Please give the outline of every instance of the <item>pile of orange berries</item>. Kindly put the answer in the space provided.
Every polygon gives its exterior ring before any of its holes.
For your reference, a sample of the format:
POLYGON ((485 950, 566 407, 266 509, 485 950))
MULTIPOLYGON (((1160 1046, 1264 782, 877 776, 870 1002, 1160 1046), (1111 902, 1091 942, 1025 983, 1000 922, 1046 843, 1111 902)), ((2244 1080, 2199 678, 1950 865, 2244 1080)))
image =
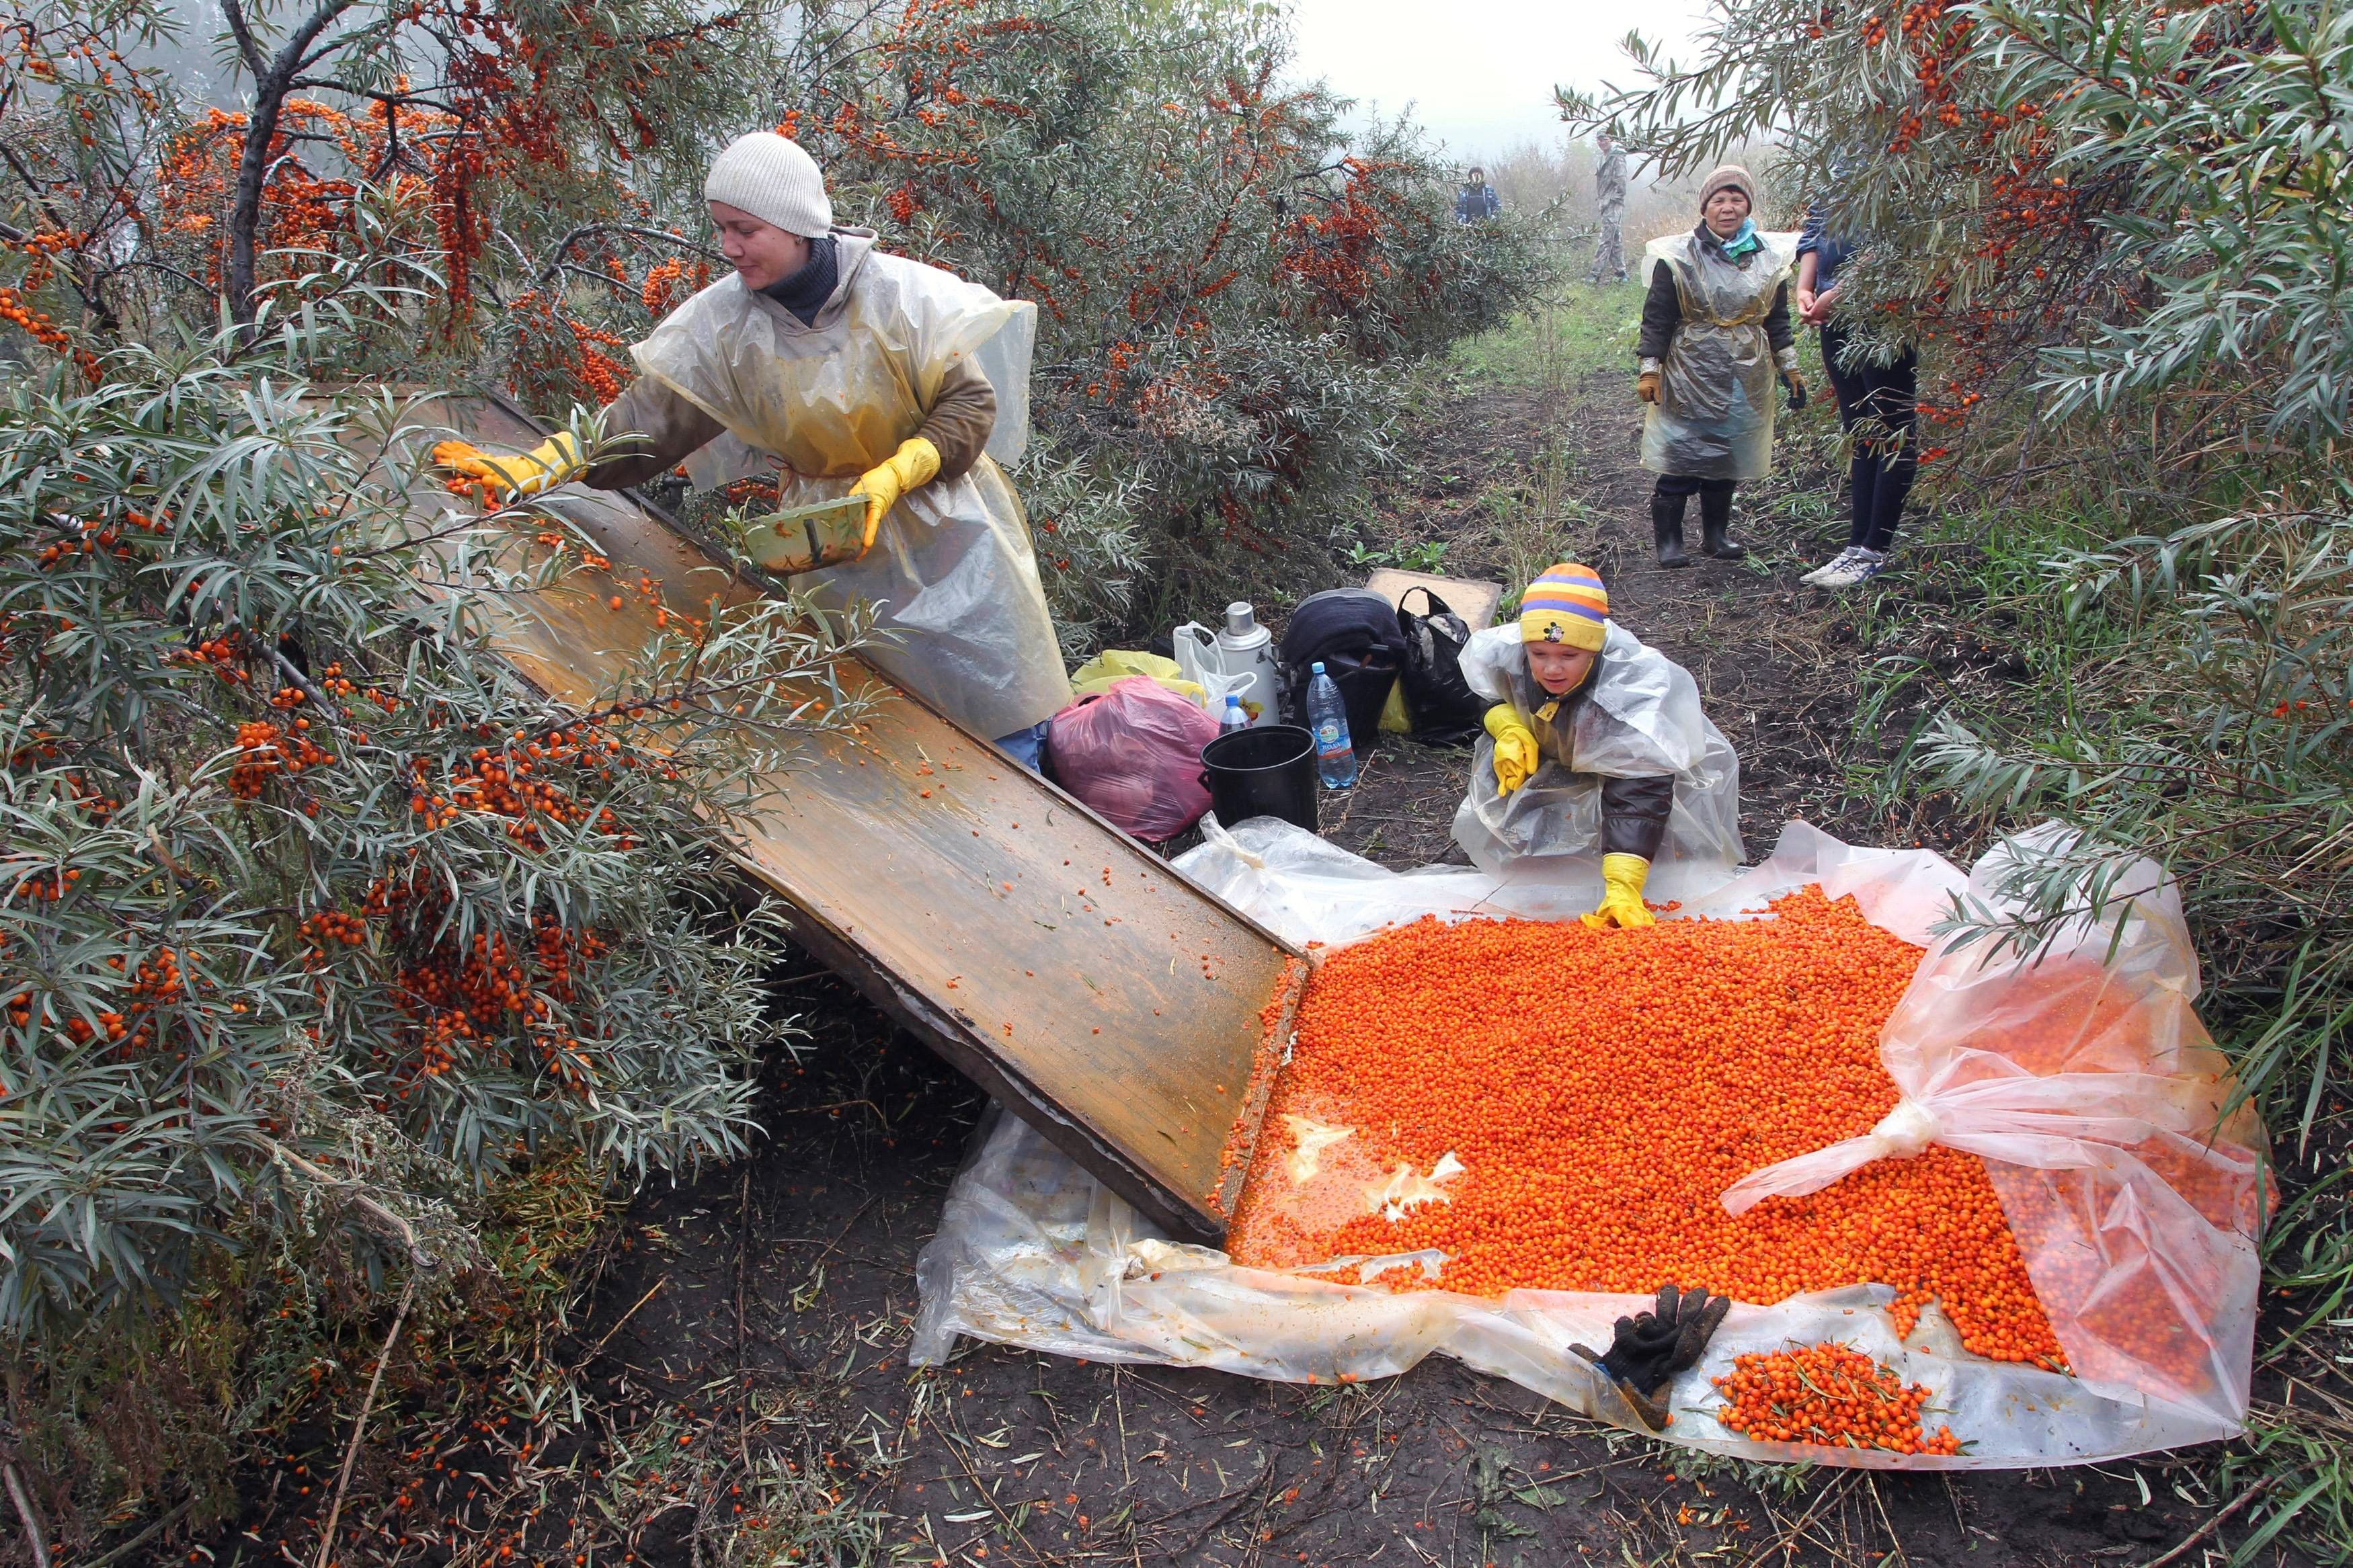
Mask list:
POLYGON ((1447 1258, 1437 1279, 1406 1269, 1380 1281, 1493 1296, 1516 1288, 1648 1294, 1666 1280, 1758 1303, 1865 1281, 1893 1286, 1900 1333, 1935 1300, 1972 1352, 2060 1368, 2063 1356, 1980 1158, 1934 1145, 1915 1159, 1877 1161, 1810 1197, 1768 1200, 1736 1219, 1721 1206, 1722 1192, 1751 1171, 1868 1132, 1899 1099, 1877 1051, 1879 1033, 1921 952, 1809 887, 1776 901, 1769 921, 1670 920, 1648 930, 1594 931, 1577 922, 1423 921, 1333 952, 1300 1005, 1293 1058, 1273 1089, 1228 1245, 1238 1262, 1277 1268, 1436 1249, 1447 1258), (1374 1200, 1408 1165, 1422 1182, 1450 1152, 1464 1168, 1392 1217, 1374 1200))
POLYGON ((1715 1417, 1725 1429, 1754 1439, 1884 1450, 1905 1454, 1957 1455, 1961 1445, 1948 1426, 1940 1426, 1933 1436, 1925 1433, 1921 1416, 1931 1393, 1924 1384, 1905 1384, 1900 1376, 1863 1353, 1834 1342, 1736 1356, 1733 1373, 1712 1381, 1725 1401, 1715 1417))

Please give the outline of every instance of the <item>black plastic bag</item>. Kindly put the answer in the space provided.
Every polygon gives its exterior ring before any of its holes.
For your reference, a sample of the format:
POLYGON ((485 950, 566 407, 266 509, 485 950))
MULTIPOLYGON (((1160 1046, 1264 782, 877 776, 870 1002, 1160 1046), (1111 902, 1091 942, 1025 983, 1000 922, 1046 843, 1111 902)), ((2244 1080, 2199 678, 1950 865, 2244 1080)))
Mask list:
POLYGON ((1490 704, 1471 689, 1461 670, 1461 653, 1472 634, 1468 623, 1429 588, 1418 584, 1402 595, 1396 615, 1403 638, 1402 664, 1398 677, 1414 739, 1435 747, 1471 743, 1482 730, 1484 712, 1490 704), (1424 595, 1426 614, 1416 615, 1404 605, 1416 591, 1424 595))

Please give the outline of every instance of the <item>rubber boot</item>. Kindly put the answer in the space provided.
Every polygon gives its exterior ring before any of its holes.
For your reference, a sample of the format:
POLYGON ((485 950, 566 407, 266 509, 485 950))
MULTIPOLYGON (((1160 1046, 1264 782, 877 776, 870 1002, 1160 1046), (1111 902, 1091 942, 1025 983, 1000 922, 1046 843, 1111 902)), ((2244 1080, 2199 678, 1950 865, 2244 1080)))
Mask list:
POLYGON ((1743 560, 1747 552, 1746 546, 1729 538, 1728 530, 1734 494, 1728 489, 1701 491, 1701 505, 1703 533, 1702 550, 1709 557, 1732 561, 1743 560))
POLYGON ((1684 551, 1683 524, 1688 497, 1682 495, 1666 495, 1654 493, 1652 499, 1652 521, 1657 563, 1664 569, 1690 566, 1691 562, 1684 551))

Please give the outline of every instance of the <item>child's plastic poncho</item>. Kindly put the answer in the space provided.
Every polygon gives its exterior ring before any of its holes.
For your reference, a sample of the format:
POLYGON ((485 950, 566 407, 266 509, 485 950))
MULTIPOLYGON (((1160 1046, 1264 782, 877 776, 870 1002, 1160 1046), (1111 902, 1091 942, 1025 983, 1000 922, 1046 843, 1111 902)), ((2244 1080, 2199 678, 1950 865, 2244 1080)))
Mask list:
POLYGON ((1764 324, 1778 289, 1791 275, 1796 236, 1786 233, 1760 233, 1763 247, 1744 268, 1699 238, 1695 231, 1655 238, 1646 248, 1645 279, 1662 266, 1670 269, 1683 316, 1663 361, 1660 400, 1647 407, 1641 460, 1644 468, 1659 474, 1734 480, 1760 479, 1769 473, 1775 419, 1777 366, 1764 324))
POLYGON ((868 600, 888 637, 863 652, 883 672, 983 738, 1007 735, 1047 719, 1071 700, 1020 500, 997 463, 1018 457, 1027 438, 1027 380, 1036 310, 929 266, 874 251, 871 237, 840 235, 845 296, 807 326, 732 275, 698 292, 632 351, 639 369, 723 423, 728 433, 689 459, 690 477, 708 489, 753 474, 777 479, 781 508, 840 497, 919 429, 955 361, 973 355, 997 392, 998 421, 987 451, 965 476, 911 489, 886 516, 874 546, 860 560, 802 575, 796 583, 830 608, 868 600))
POLYGON ((1533 712, 1547 700, 1530 676, 1517 624, 1486 628, 1472 636, 1461 658, 1462 674, 1476 695, 1510 704, 1538 736, 1543 762, 1531 779, 1508 797, 1497 790, 1492 738, 1481 737, 1474 753, 1468 793, 1455 817, 1452 836, 1481 869, 1498 878, 1570 859, 1598 861, 1602 850, 1601 778, 1673 776, 1673 804, 1656 865, 1676 887, 1720 884, 1741 862, 1737 753, 1703 712, 1696 686, 1688 672, 1612 621, 1570 730, 1571 756, 1559 756, 1555 725, 1536 722, 1533 712))

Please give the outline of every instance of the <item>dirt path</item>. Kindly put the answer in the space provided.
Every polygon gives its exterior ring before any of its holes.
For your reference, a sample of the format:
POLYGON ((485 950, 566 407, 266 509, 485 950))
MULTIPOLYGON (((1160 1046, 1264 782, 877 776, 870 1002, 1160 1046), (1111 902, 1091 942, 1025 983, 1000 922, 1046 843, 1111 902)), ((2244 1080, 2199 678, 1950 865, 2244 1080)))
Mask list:
MULTIPOLYGON (((2158 1465, 2105 1467, 1946 1479, 1722 1467, 1571 1418, 1517 1387, 1436 1357, 1399 1378, 1340 1389, 1267 1384, 1210 1373, 1105 1366, 967 1342, 948 1369, 911 1374, 902 1359, 916 1300, 914 1262, 984 1106, 969 1087, 826 974, 783 976, 781 995, 813 1030, 804 1067, 781 1068, 762 1116, 775 1141, 754 1161, 643 1196, 602 1281, 586 1338, 604 1343, 594 1370, 613 1396, 672 1404, 713 1443, 784 1447, 848 1501, 888 1512, 882 1533, 906 1560, 992 1568, 1006 1563, 2139 1563, 2196 1525, 2158 1465)), ((1633 465, 1637 416, 1617 372, 1548 388, 1466 384, 1422 429, 1380 505, 1400 544, 1448 540, 1446 571, 1505 577, 1514 553, 1584 558, 1605 574, 1618 616, 1694 671, 1712 713, 1743 754, 1746 833, 1758 854, 1790 815, 1879 843, 1924 837, 1922 825, 1876 820, 1848 794, 1841 757, 1853 720, 1855 615, 1796 585, 1829 536, 1816 474, 1745 500, 1752 562, 1665 574, 1648 566, 1646 479, 1633 465)), ((1391 744, 1331 818, 1332 837, 1395 867, 1444 858, 1465 755, 1391 744)), ((638 1551, 649 1562, 686 1561, 684 1509, 638 1551)), ((808 1523, 801 1560, 825 1561, 831 1524, 808 1523)))

